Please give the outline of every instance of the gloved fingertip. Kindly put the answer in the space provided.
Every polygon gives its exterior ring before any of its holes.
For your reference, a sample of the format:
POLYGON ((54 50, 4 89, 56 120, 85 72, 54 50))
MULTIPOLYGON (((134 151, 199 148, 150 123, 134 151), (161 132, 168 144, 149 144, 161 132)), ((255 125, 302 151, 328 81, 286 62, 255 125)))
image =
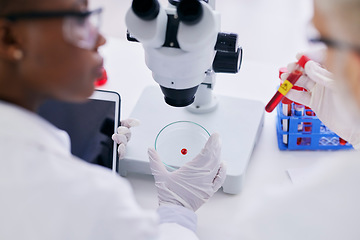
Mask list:
POLYGON ((120 144, 118 148, 118 151, 119 159, 124 159, 126 152, 126 146, 124 144, 120 144))
POLYGON ((219 138, 220 140, 220 134, 216 132, 210 135, 212 136, 209 137, 214 138, 219 138))
POLYGON ((305 66, 307 66, 307 68, 312 67, 312 68, 316 68, 322 66, 320 64, 312 60, 311 60, 307 62, 305 66))
POLYGON ((204 147, 198 155, 191 161, 187 163, 186 164, 211 170, 218 167, 221 160, 221 142, 219 133, 215 133, 210 136, 210 137, 204 147))
POLYGON ((221 139, 219 134, 217 133, 213 133, 210 137, 205 145, 204 149, 208 149, 212 151, 209 152, 217 152, 217 150, 221 149, 221 139))
POLYGON ((148 152, 150 167, 151 171, 153 175, 157 175, 156 173, 160 171, 161 172, 167 172, 166 168, 163 163, 162 163, 158 154, 154 148, 148 148, 148 152))
POLYGON ((122 121, 121 122, 121 126, 128 127, 126 128, 136 127, 140 125, 140 121, 138 119, 128 118, 130 119, 126 119, 122 121))
POLYGON ((148 155, 151 161, 155 162, 159 162, 160 160, 160 158, 157 152, 154 148, 148 148, 148 155))
POLYGON ((127 137, 125 135, 121 134, 113 134, 112 139, 118 144, 124 144, 126 146, 128 142, 127 137))
POLYGON ((218 133, 213 133, 209 138, 207 142, 209 145, 215 145, 220 144, 220 134, 218 133))
POLYGON ((112 138, 112 140, 116 142, 117 144, 119 143, 115 140, 117 140, 116 135, 115 133, 114 133, 111 138, 112 138))
POLYGON ((117 132, 118 134, 122 134, 125 135, 131 132, 129 128, 128 127, 120 126, 119 128, 118 126, 117 132))
POLYGON ((153 148, 148 148, 148 154, 152 156, 155 156, 153 155, 157 154, 155 149, 153 148))
POLYGON ((287 66, 287 68, 288 72, 292 72, 296 67, 297 63, 296 65, 296 62, 291 62, 293 63, 289 63, 287 66))
POLYGON ((288 77, 290 74, 291 73, 286 72, 288 73, 283 73, 280 77, 282 81, 285 81, 288 77))
MULTIPOLYGON (((314 76, 316 73, 320 73, 320 74, 325 76, 327 77, 331 77, 332 75, 332 73, 331 73, 320 65, 321 64, 312 60, 311 60, 307 62, 305 66, 305 70, 307 73, 309 75, 314 78, 314 76)), ((316 75, 315 78, 314 80, 316 80, 316 75)))

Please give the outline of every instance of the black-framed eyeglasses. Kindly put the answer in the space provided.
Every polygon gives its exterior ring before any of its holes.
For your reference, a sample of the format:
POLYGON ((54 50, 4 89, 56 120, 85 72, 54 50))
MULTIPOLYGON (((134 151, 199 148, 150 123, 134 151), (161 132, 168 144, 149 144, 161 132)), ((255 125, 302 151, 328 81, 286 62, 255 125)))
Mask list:
POLYGON ((343 50, 352 50, 360 54, 360 46, 356 46, 356 45, 339 41, 333 40, 329 38, 323 37, 319 37, 315 38, 311 38, 308 40, 312 43, 320 43, 324 44, 328 47, 335 48, 343 50))
POLYGON ((53 18, 70 17, 74 17, 85 18, 93 14, 99 14, 104 10, 101 8, 99 8, 92 11, 56 11, 32 12, 16 13, 4 15, 0 15, 0 18, 4 18, 10 21, 16 21, 22 19, 42 19, 53 18))
POLYGON ((60 18, 64 18, 63 25, 63 35, 65 40, 74 45, 81 48, 86 49, 91 49, 95 47, 98 37, 101 20, 102 8, 100 8, 90 11, 52 11, 15 13, 11 14, 4 15, 0 15, 0 17, 12 22, 20 20, 32 20, 41 19, 60 18))

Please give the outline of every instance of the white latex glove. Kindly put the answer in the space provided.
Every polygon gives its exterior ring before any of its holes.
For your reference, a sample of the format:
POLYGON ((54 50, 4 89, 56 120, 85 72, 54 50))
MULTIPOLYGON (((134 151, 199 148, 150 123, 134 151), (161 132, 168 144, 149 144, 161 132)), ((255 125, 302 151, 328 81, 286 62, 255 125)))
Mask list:
POLYGON ((148 151, 150 162, 150 167, 155 179, 155 184, 158 191, 159 205, 173 204, 183 206, 191 210, 195 211, 213 195, 222 185, 226 176, 226 170, 225 166, 221 161, 221 147, 219 134, 211 135, 202 151, 194 159, 175 171, 171 172, 167 171, 165 166, 154 149, 149 149, 148 151))
MULTIPOLYGON (((347 107, 354 103, 344 100, 344 93, 339 88, 339 84, 335 82, 333 74, 329 72, 319 64, 313 61, 308 61, 305 66, 305 73, 298 81, 295 85, 301 87, 305 88, 307 92, 304 91, 290 90, 286 97, 291 100, 307 106, 311 108, 315 112, 317 116, 325 125, 342 138, 351 143, 356 148, 360 148, 360 125, 353 122, 357 117, 354 112, 347 107)), ((295 63, 291 63, 288 67, 289 72, 290 72, 294 69, 295 63)), ((282 80, 285 80, 290 74, 286 73, 281 76, 282 80)))
POLYGON ((139 126, 140 124, 139 120, 135 119, 127 119, 122 121, 121 122, 121 126, 117 128, 117 133, 114 133, 112 136, 113 141, 114 141, 119 145, 118 148, 119 159, 123 159, 125 157, 126 151, 126 146, 128 142, 131 138, 131 133, 130 128, 133 127, 139 126))

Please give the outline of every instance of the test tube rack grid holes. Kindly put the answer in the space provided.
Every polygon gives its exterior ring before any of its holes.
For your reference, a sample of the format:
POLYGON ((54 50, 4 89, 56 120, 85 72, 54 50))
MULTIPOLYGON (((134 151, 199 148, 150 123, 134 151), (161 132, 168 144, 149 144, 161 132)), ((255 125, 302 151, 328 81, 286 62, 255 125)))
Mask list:
POLYGON ((352 145, 342 139, 328 128, 320 121, 312 110, 302 105, 299 105, 295 103, 287 104, 280 103, 277 107, 277 118, 276 125, 278 144, 279 150, 329 150, 352 149, 352 145), (288 108, 288 117, 284 113, 284 109, 288 108))

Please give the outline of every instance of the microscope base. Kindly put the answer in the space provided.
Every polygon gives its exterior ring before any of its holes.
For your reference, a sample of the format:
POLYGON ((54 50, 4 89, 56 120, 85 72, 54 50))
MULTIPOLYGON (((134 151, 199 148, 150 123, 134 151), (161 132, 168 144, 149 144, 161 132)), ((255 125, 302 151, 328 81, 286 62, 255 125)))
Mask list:
POLYGON ((210 133, 218 132, 222 140, 222 159, 226 162, 227 168, 227 177, 223 186, 223 192, 231 194, 237 194, 241 192, 242 186, 245 176, 245 172, 254 148, 262 130, 264 117, 264 106, 261 102, 224 96, 217 96, 219 103, 218 107, 212 112, 201 114, 196 114, 192 113, 185 108, 174 108, 167 105, 164 100, 161 91, 159 87, 152 86, 145 89, 137 103, 130 117, 141 120, 141 126, 132 129, 132 138, 127 147, 127 153, 124 159, 120 161, 119 168, 119 172, 121 176, 126 176, 128 172, 151 174, 149 166, 149 162, 147 154, 147 149, 154 146, 156 136, 161 129, 169 123, 182 120, 195 122, 200 124, 206 128, 210 133))

